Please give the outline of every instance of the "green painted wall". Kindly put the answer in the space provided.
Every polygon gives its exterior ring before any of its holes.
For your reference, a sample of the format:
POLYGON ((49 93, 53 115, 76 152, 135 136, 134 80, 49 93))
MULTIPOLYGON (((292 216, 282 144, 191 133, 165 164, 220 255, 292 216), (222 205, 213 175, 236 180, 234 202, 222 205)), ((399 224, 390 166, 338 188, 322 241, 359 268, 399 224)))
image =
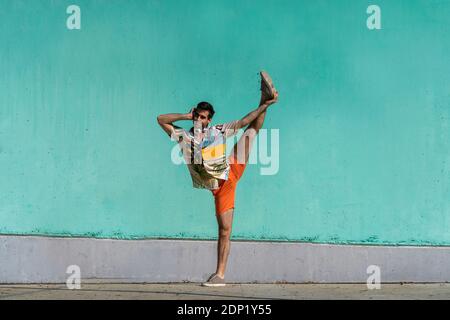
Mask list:
POLYGON ((189 107, 202 100, 210 101, 218 111, 214 123, 240 118, 258 105, 258 72, 262 68, 270 71, 280 91, 280 102, 269 110, 265 127, 280 129, 280 168, 277 175, 261 176, 258 165, 249 166, 238 187, 234 229, 234 239, 268 239, 347 243, 382 243, 450 245, 450 1, 429 0, 351 1, 210 1, 78 0, 74 1, 28 0, 1 0, 0 5, 0 233, 131 238, 161 237, 178 238, 215 238, 217 230, 212 197, 208 191, 192 189, 187 168, 171 164, 170 155, 173 144, 155 122, 157 114, 169 112, 187 112, 189 107), (366 26, 366 7, 374 3, 382 9, 382 30, 369 31, 366 26), (74 3, 81 7, 81 30, 68 30, 66 8, 74 3))

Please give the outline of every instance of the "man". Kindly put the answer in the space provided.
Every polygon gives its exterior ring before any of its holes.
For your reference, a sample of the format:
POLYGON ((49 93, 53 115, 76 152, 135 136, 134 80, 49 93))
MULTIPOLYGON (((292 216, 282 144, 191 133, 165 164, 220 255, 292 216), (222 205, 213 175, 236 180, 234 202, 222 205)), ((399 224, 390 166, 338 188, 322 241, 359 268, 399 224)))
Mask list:
POLYGON ((209 102, 201 102, 189 112, 185 114, 172 113, 157 116, 157 121, 162 128, 173 140, 178 142, 183 153, 195 188, 210 189, 215 200, 216 217, 219 229, 217 252, 217 269, 203 285, 208 286, 225 286, 225 270, 230 249, 230 240, 234 209, 235 191, 237 184, 245 169, 253 142, 263 124, 267 108, 277 102, 278 94, 269 75, 265 71, 261 71, 261 99, 258 107, 241 119, 219 125, 209 127, 215 111, 209 102), (236 134, 238 130, 246 127, 243 134, 235 145, 229 157, 226 157, 226 138, 236 134), (174 125, 174 122, 180 120, 192 120, 195 126, 188 131, 174 125))

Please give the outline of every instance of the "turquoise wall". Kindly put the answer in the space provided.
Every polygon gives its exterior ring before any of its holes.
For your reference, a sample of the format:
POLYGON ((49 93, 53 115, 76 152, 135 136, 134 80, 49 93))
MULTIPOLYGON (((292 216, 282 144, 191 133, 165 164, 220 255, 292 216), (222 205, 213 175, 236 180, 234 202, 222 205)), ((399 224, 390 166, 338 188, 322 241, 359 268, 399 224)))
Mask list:
POLYGON ((201 100, 210 101, 218 111, 213 123, 238 119, 257 106, 259 98, 258 70, 265 68, 272 74, 280 92, 279 104, 270 107, 264 127, 280 129, 280 166, 277 175, 265 176, 259 174, 261 165, 250 165, 238 186, 233 239, 271 239, 335 243, 412 244, 450 245, 450 1, 429 0, 323 1, 210 1, 78 0, 74 1, 28 0, 2 0, 0 14, 0 233, 127 238, 215 238, 217 229, 212 198, 209 191, 193 189, 187 168, 170 163, 173 144, 155 121, 159 113, 184 112, 201 100), (366 9, 369 4, 379 4, 382 14, 382 30, 368 30, 366 9), (68 30, 66 8, 74 3, 81 7, 81 30, 68 30))

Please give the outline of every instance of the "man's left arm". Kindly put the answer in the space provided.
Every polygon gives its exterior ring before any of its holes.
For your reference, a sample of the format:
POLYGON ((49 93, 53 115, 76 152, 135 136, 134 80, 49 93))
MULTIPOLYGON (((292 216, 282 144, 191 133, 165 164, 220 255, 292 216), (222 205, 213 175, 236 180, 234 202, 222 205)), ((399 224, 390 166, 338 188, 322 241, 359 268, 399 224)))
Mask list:
POLYGON ((246 115, 246 116, 239 120, 237 125, 239 129, 245 127, 251 123, 254 120, 271 105, 277 102, 278 98, 278 93, 275 93, 275 95, 272 100, 268 100, 266 101, 257 108, 246 115))
POLYGON ((238 133, 239 129, 247 126, 254 120, 272 104, 276 103, 278 96, 277 93, 273 99, 267 101, 241 119, 233 121, 217 126, 225 135, 225 137, 229 137, 234 135, 238 133))

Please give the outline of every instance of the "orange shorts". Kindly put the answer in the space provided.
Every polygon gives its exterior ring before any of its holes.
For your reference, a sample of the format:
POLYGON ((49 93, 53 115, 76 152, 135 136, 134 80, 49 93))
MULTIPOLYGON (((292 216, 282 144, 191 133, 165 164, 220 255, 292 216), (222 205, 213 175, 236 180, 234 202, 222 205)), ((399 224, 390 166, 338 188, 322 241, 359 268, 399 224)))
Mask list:
POLYGON ((229 173, 228 180, 221 180, 219 184, 219 188, 212 191, 215 201, 216 215, 219 215, 234 207, 235 201, 235 192, 237 184, 243 173, 246 167, 246 163, 237 163, 237 159, 234 159, 234 163, 230 163, 230 169, 229 173))

